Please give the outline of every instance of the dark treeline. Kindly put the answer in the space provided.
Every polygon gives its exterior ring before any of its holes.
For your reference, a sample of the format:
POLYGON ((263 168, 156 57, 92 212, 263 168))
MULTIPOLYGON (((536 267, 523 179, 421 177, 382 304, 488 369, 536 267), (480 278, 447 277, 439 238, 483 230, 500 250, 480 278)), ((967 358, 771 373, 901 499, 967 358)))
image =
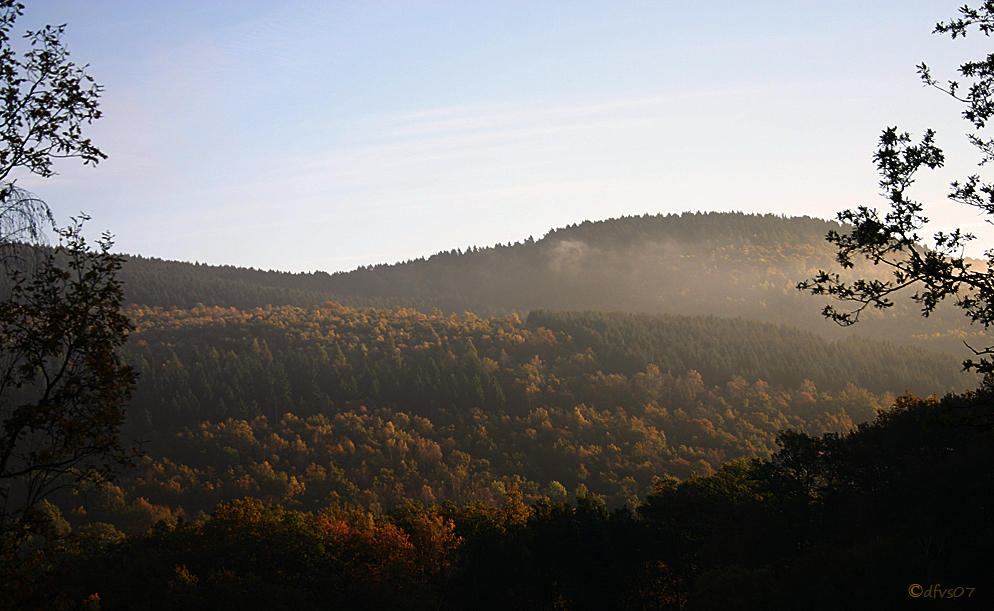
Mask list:
POLYGON ((903 397, 893 409, 848 434, 809 435, 788 431, 779 437, 780 450, 769 459, 733 461, 711 475, 657 480, 645 503, 609 511, 599 499, 583 493, 569 502, 540 498, 526 503, 515 486, 505 488, 501 504, 404 501, 385 514, 337 504, 315 511, 302 511, 248 499, 221 504, 204 520, 160 524, 145 533, 128 537, 96 525, 80 530, 66 556, 66 572, 55 586, 77 600, 98 595, 102 609, 239 609, 243 608, 342 609, 766 609, 911 608, 916 602, 956 609, 990 605, 989 577, 994 530, 988 510, 994 500, 990 405, 969 394, 941 401, 903 397), (908 593, 918 583, 917 598, 908 593))
POLYGON ((331 300, 358 307, 376 307, 380 308, 413 307, 426 311, 435 307, 435 300, 429 297, 421 297, 416 300, 398 297, 362 296, 335 293, 329 285, 327 272, 291 273, 178 262, 130 255, 120 275, 125 288, 127 302, 144 305, 188 309, 198 305, 232 307, 246 309, 269 306, 283 306, 310 307, 331 300))

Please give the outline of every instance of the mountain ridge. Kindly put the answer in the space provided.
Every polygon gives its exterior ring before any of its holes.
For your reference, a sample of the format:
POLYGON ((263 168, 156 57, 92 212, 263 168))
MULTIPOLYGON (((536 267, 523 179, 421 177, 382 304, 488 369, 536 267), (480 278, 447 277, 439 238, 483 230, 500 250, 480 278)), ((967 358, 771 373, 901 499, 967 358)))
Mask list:
MULTIPOLYGON (((130 255, 121 275, 129 302, 152 306, 188 308, 201 305, 246 308, 287 305, 309 307, 332 301, 355 307, 408 307, 426 312, 436 308, 445 313, 473 312, 478 315, 526 314, 533 309, 696 315, 735 317, 791 325, 837 340, 857 333, 902 344, 920 345, 968 357, 963 341, 987 346, 982 330, 970 327, 956 308, 946 305, 924 320, 911 300, 900 300, 893 309, 868 313, 856 328, 841 328, 819 315, 827 300, 797 291, 796 284, 823 269, 837 269, 833 247, 823 239, 829 230, 843 230, 838 223, 817 218, 718 212, 678 214, 643 215, 574 224, 550 230, 541 239, 484 247, 468 246, 398 263, 364 266, 345 272, 294 273, 175 262, 130 255)), ((874 274, 873 266, 862 264, 847 273, 854 277, 874 274)))

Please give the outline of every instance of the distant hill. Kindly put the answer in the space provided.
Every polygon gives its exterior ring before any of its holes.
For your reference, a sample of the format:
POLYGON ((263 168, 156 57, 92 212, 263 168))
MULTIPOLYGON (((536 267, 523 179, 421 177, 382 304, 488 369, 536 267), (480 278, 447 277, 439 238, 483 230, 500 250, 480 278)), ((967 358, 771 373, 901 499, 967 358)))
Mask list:
MULTIPOLYGON (((986 346, 988 342, 953 308, 943 308, 924 320, 910 300, 899 300, 897 307, 881 312, 868 312, 864 322, 849 330, 824 320, 819 313, 826 300, 797 292, 795 284, 822 269, 836 269, 832 247, 823 238, 830 229, 841 230, 836 222, 812 218, 734 213, 687 213, 613 219, 553 229, 541 239, 482 248, 471 246, 401 263, 377 265, 339 273, 289 273, 132 257, 122 274, 130 301, 145 305, 188 308, 197 304, 242 308, 289 305, 306 307, 332 300, 353 306, 410 307, 426 312, 435 307, 446 313, 473 312, 480 315, 525 314, 533 309, 614 311, 736 317, 791 325, 839 339, 855 332, 889 341, 918 344, 967 356, 963 340, 986 346)), ((873 274, 872 266, 854 269, 853 275, 873 274)))

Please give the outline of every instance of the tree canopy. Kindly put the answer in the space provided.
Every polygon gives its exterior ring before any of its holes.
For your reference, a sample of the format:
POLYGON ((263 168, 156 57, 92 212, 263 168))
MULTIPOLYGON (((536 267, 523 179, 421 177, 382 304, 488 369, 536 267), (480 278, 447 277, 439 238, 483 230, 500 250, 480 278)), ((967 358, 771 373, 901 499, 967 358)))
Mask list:
POLYGON ((0 243, 5 282, 0 300, 0 608, 56 607, 62 605, 45 586, 53 540, 59 539, 58 522, 44 510, 44 498, 56 490, 103 478, 136 455, 119 442, 124 408, 133 390, 137 374, 117 354, 132 326, 122 311, 123 291, 116 276, 123 259, 110 253, 111 241, 107 234, 93 250, 79 233, 85 216, 59 231, 60 245, 32 261, 10 257, 27 243, 41 241, 45 227, 55 223, 46 202, 17 187, 12 173, 19 169, 47 178, 54 174, 53 163, 58 158, 81 158, 84 164, 96 163, 105 156, 82 132, 84 126, 100 116, 98 100, 101 89, 83 69, 71 62, 61 39, 65 26, 48 26, 24 34, 28 49, 19 55, 12 44, 11 31, 25 6, 10 0, 0 0, 0 243), (31 545, 43 534, 41 547, 31 545))
MULTIPOLYGON (((849 305, 846 309, 827 304, 822 314, 843 325, 855 324, 866 309, 884 309, 894 306, 893 296, 908 289, 924 317, 930 316, 944 299, 951 298, 970 320, 988 329, 994 322, 994 249, 986 250, 984 264, 977 265, 964 256, 964 246, 976 237, 961 230, 935 232, 930 246, 923 246, 923 229, 929 221, 923 205, 907 194, 920 170, 941 168, 945 162, 944 152, 935 145, 935 131, 928 129, 917 144, 910 134, 891 126, 884 130, 874 157, 881 179, 879 183, 889 207, 883 210, 862 206, 840 212, 837 219, 852 228, 849 232, 830 230, 826 239, 837 247, 836 259, 843 269, 853 269, 856 259, 865 259, 885 269, 885 274, 848 281, 838 273, 821 270, 812 278, 798 284, 798 288, 820 295, 829 295, 849 305)), ((943 85, 924 62, 917 67, 923 83, 944 92, 965 105, 962 114, 973 130, 966 138, 979 152, 978 167, 994 160, 994 140, 983 132, 994 113, 994 54, 989 54, 984 60, 963 62, 957 70, 964 81, 949 80, 943 85)), ((994 2, 986 1, 979 8, 961 7, 959 18, 937 24, 933 32, 961 38, 974 28, 987 37, 994 31, 994 2)), ((977 208, 988 215, 994 215, 994 183, 984 182, 978 173, 950 185, 949 200, 977 208)), ((994 346, 971 346, 978 360, 968 359, 963 365, 985 374, 994 373, 994 346)))

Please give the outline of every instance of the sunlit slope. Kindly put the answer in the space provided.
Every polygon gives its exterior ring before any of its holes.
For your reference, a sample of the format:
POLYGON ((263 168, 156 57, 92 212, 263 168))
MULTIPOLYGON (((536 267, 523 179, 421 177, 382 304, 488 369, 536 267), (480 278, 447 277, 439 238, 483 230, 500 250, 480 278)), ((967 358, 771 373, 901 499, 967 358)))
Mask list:
POLYGON ((836 341, 828 340, 812 332, 794 327, 733 318, 694 316, 533 310, 527 318, 528 324, 568 335, 577 346, 597 354, 605 370, 632 375, 652 364, 665 371, 697 370, 705 383, 722 384, 736 377, 752 380, 761 379, 777 385, 795 388, 808 380, 820 388, 839 390, 850 384, 877 392, 933 394, 975 387, 979 380, 976 376, 961 372, 955 356, 913 346, 903 346, 858 335, 836 341))
POLYGON ((247 495, 317 511, 332 499, 388 508, 405 499, 498 502, 497 482, 518 484, 526 494, 565 498, 566 492, 590 490, 615 507, 644 498, 658 476, 707 473, 730 460, 770 455, 780 429, 813 433, 849 431, 892 403, 894 394, 943 392, 961 384, 954 357, 872 340, 831 342, 809 332, 753 321, 660 315, 536 312, 524 323, 515 315, 483 318, 472 315, 426 314, 409 309, 378 310, 329 304, 314 308, 276 307, 253 309, 202 307, 185 310, 131 306, 126 313, 137 323, 124 355, 141 373, 129 411, 128 436, 147 439, 154 460, 133 483, 133 496, 160 505, 209 512, 216 503, 247 495))
MULTIPOLYGON (((328 304, 312 308, 281 307, 249 310, 209 307, 188 310, 130 307, 128 313, 138 325, 126 354, 142 373, 132 411, 160 428, 231 417, 250 419, 262 414, 276 419, 285 411, 304 416, 336 413, 350 406, 384 406, 434 418, 444 409, 457 414, 473 408, 524 416, 538 406, 590 404, 613 410, 620 395, 614 385, 652 371, 679 377, 692 371, 706 387, 762 381, 776 388, 798 388, 811 383, 826 391, 841 392, 853 385, 878 393, 943 393, 977 384, 975 378, 958 373, 957 360, 950 355, 868 339, 830 341, 805 330, 747 320, 700 317, 535 311, 523 322, 515 315, 488 318, 422 313, 410 309, 380 310, 328 304)), ((644 406, 629 397, 626 409, 644 406)))

